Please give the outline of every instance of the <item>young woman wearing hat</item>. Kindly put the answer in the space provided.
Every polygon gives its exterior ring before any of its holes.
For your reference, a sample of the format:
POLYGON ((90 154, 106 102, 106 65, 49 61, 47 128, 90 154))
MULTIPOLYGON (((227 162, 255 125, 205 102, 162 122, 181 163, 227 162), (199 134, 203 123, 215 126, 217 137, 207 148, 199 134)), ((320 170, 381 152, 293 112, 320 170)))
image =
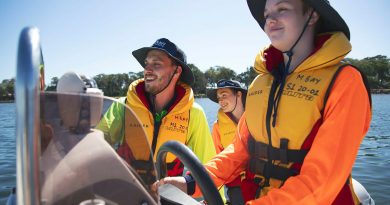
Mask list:
POLYGON ((224 149, 232 142, 235 132, 237 124, 239 120, 244 112, 245 108, 245 104, 247 89, 241 86, 240 82, 233 80, 224 80, 224 79, 217 82, 217 88, 212 88, 207 90, 207 97, 214 102, 220 104, 220 110, 219 108, 217 119, 214 123, 212 133, 214 143, 217 153, 221 152, 224 149))
MULTIPOLYGON (((254 66, 259 75, 249 87, 245 111, 239 123, 236 138, 230 147, 216 156, 205 165, 216 185, 219 186, 234 179, 244 170, 251 170, 254 174, 253 181, 258 184, 256 199, 247 204, 357 204, 358 202, 350 183, 352 168, 361 142, 369 128, 371 117, 371 99, 363 75, 351 65, 344 65, 341 61, 351 50, 349 29, 345 22, 326 0, 246 0, 253 16, 270 39, 271 45, 262 50, 256 58, 254 66)), ((184 182, 182 178, 163 180, 160 184, 167 183, 179 184, 184 182)))
MULTIPOLYGON (((247 90, 238 81, 232 80, 226 80, 224 79, 217 82, 217 88, 212 88, 207 90, 207 97, 214 102, 220 105, 217 116, 217 120, 214 122, 212 130, 212 136, 217 153, 219 153, 230 145, 233 140, 239 120, 244 113, 247 90)), ((250 200, 252 195, 253 189, 255 189, 255 185, 252 181, 248 180, 241 181, 241 177, 239 175, 236 179, 226 185, 230 204, 244 204, 244 202, 250 200)))

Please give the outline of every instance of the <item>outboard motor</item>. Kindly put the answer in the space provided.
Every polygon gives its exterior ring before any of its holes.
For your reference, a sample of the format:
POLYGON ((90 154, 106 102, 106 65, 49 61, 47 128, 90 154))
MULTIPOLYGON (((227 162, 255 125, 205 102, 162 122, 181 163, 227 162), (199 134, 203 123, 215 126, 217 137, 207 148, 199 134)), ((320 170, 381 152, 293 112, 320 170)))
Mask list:
POLYGON ((63 75, 58 81, 57 86, 57 92, 60 93, 69 94, 71 95, 58 95, 59 111, 65 127, 67 127, 71 130, 77 133, 86 133, 92 127, 96 126, 100 119, 102 113, 103 105, 103 93, 97 86, 95 81, 89 79, 84 76, 80 76, 74 72, 68 72, 63 75), (85 96, 81 95, 77 97, 71 94, 86 94, 85 96), (87 97, 91 95, 101 96, 94 98, 87 97), (94 102, 90 102, 91 99, 94 102), (72 101, 72 104, 68 103, 72 101))

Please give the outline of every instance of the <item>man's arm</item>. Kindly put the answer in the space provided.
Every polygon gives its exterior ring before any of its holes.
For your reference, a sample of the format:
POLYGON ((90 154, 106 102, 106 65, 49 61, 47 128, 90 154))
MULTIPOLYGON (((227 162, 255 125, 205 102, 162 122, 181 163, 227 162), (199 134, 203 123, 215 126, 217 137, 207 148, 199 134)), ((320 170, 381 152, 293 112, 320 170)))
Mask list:
POLYGON ((121 103, 124 103, 125 99, 125 97, 118 99, 119 102, 113 102, 104 115, 99 123, 95 128, 101 130, 104 134, 105 139, 109 144, 113 145, 118 142, 122 141, 124 135, 124 131, 122 127, 124 118, 124 105, 121 103))
POLYGON ((186 140, 186 144, 195 154, 203 164, 212 158, 216 153, 213 141, 210 132, 205 114, 201 106, 194 102, 193 106, 190 112, 190 119, 188 131, 188 135, 186 140))

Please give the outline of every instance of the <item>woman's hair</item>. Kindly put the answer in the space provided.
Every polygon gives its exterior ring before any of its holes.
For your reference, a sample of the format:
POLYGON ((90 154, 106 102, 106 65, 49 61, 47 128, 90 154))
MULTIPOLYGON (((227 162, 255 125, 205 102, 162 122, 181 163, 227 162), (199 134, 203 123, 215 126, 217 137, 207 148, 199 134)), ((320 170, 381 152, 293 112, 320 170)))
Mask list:
MULTIPOLYGON (((321 17, 320 15, 319 18, 317 22, 316 23, 314 31, 315 35, 319 34, 319 31, 321 27, 322 22, 321 17)), ((305 14, 311 10, 309 9, 313 9, 313 8, 305 3, 304 0, 301 0, 302 4, 302 8, 303 14, 305 14)))
POLYGON ((240 91, 241 93, 241 98, 244 109, 245 109, 246 101, 246 96, 241 90, 239 90, 232 88, 228 88, 234 93, 232 94, 236 95, 238 94, 236 93, 240 91))
POLYGON ((306 14, 309 10, 311 7, 304 2, 304 0, 301 0, 302 4, 302 8, 303 14, 306 14))

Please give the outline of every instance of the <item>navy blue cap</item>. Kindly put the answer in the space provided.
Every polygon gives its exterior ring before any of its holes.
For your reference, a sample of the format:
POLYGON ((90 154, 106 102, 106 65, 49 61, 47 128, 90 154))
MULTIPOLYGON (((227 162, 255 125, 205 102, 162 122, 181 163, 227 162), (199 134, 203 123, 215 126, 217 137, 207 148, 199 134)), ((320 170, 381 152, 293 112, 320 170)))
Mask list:
POLYGON ((232 88, 230 89, 241 91, 246 98, 247 90, 247 89, 242 86, 238 81, 234 80, 228 80, 222 79, 217 82, 217 87, 215 88, 211 88, 207 90, 207 97, 211 100, 217 103, 218 103, 217 94, 217 90, 223 88, 232 88))
POLYGON ((184 52, 173 43, 167 39, 165 38, 160 38, 150 47, 144 47, 133 51, 132 54, 137 60, 141 65, 143 67, 145 67, 145 59, 147 55, 147 53, 151 50, 159 50, 164 52, 176 61, 182 68, 182 72, 179 80, 191 86, 193 85, 194 81, 194 76, 191 70, 187 64, 186 56, 184 52))

